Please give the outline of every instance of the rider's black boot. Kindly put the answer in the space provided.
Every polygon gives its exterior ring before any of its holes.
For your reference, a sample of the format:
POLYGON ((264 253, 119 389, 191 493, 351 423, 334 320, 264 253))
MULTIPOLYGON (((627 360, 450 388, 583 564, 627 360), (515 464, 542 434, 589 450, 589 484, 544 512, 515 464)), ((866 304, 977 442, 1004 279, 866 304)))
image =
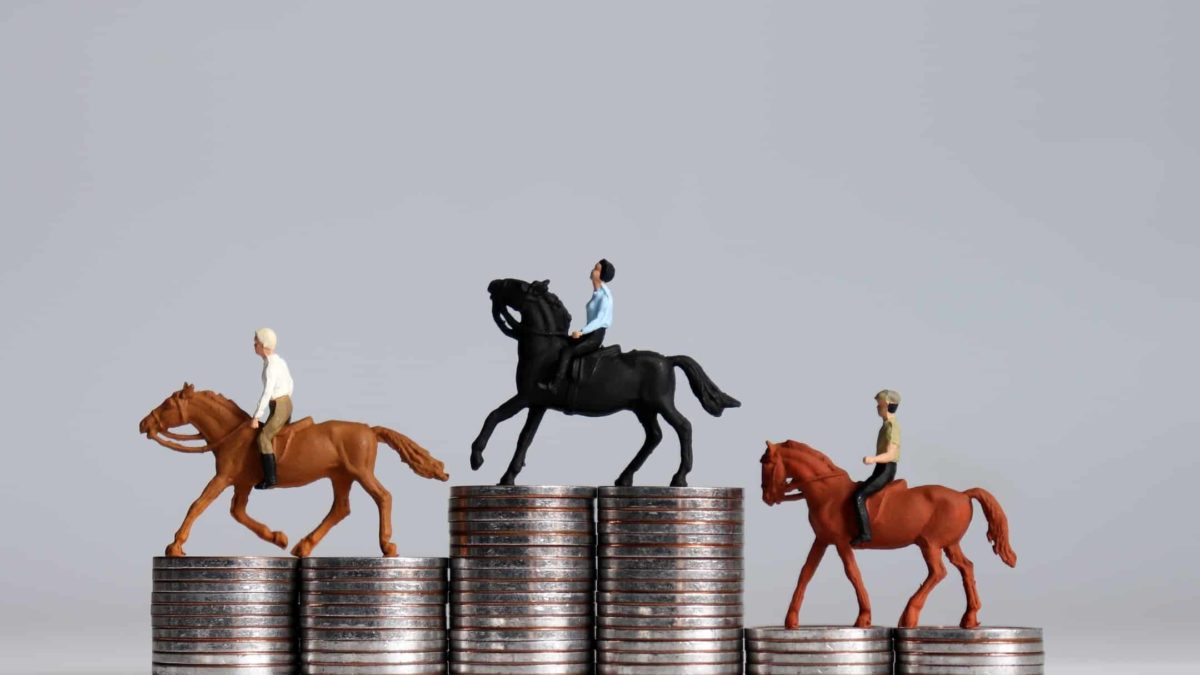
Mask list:
POLYGON ((276 458, 274 454, 261 453, 262 459, 264 479, 254 487, 257 489, 270 489, 277 483, 276 468, 276 458))
POLYGON ((870 542, 872 537, 869 521, 869 514, 866 507, 865 501, 865 497, 855 496, 855 505, 860 527, 860 534, 851 541, 851 546, 860 546, 870 542))

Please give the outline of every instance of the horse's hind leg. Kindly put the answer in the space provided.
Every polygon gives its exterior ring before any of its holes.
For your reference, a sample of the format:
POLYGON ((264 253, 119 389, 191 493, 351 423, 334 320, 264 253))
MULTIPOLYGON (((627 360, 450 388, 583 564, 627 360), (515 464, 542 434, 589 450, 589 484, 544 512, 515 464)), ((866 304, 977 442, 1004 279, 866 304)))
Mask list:
POLYGON ((391 515, 392 503, 391 493, 382 484, 373 473, 367 472, 357 477, 358 481, 374 500, 379 508, 379 543, 382 554, 386 557, 394 557, 398 554, 395 544, 391 541, 392 535, 391 515))
POLYGON ((186 555, 182 548, 189 536, 192 525, 199 516, 232 482, 226 477, 218 474, 208 482, 201 494, 190 506, 183 522, 175 535, 173 543, 166 548, 165 555, 169 557, 181 557, 186 555))
POLYGON ((920 547, 928 568, 928 575, 917 591, 910 599, 900 619, 899 626, 905 628, 909 628, 918 626, 921 611, 930 592, 947 575, 942 559, 942 549, 927 542, 918 541, 918 546, 920 547))
POLYGON ((516 477, 525 465, 525 459, 527 451, 535 435, 546 410, 544 407, 531 407, 528 412, 526 421, 519 435, 517 446, 509 466, 500 481, 501 485, 513 485, 516 477))
POLYGON ((318 526, 301 540, 291 551, 294 556, 303 558, 309 556, 311 552, 334 526, 350 514, 349 491, 352 484, 350 478, 338 478, 331 478, 334 496, 330 511, 318 526))
POLYGON ((977 615, 981 605, 976 586, 972 562, 963 553, 959 543, 955 543, 945 548, 950 561, 959 571, 961 575, 967 600, 967 608, 960 622, 960 628, 974 628, 979 626, 977 615))
POLYGON ((687 487, 687 476, 690 472, 693 464, 692 441, 692 429, 690 421, 677 410, 672 402, 668 401, 661 412, 663 416, 676 432, 680 441, 681 461, 678 471, 674 475, 671 482, 671 487, 687 487))
POLYGON ((236 521, 245 526, 253 532, 260 538, 282 548, 286 548, 289 540, 283 531, 273 531, 264 524, 249 516, 246 509, 252 488, 251 484, 236 485, 231 507, 231 515, 236 521))
POLYGON ((619 476, 614 485, 630 487, 634 475, 642 466, 646 460, 661 441, 663 437, 662 431, 657 419, 657 412, 653 411, 637 410, 635 414, 643 427, 646 435, 645 441, 635 457, 619 476))

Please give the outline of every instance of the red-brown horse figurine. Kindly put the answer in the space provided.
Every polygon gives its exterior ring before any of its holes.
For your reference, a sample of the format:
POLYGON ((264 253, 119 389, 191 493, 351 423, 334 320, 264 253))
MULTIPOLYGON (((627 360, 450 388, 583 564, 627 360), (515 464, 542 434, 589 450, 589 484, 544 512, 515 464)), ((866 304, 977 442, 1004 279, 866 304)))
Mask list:
MULTIPOLYGON (((396 556, 396 546, 391 540, 391 495, 374 474, 378 443, 383 442, 397 450, 402 460, 422 477, 449 480, 442 463, 406 436, 390 429, 352 422, 331 421, 315 424, 308 417, 285 428, 276 439, 276 453, 279 457, 277 487, 297 487, 328 477, 334 489, 334 502, 326 518, 291 550, 293 555, 305 558, 333 526, 349 515, 349 490, 356 481, 371 495, 379 509, 379 545, 384 556, 396 556)), ((184 556, 183 547, 195 519, 229 486, 235 487, 231 515, 261 538, 284 549, 289 541, 283 532, 274 531, 247 515, 246 506, 254 485, 262 478, 260 454, 254 441, 258 432, 250 426, 250 416, 226 397, 211 391, 197 391, 187 382, 141 421, 139 431, 167 448, 187 453, 214 452, 217 472, 190 508, 171 545, 166 548, 166 556, 184 556), (169 429, 190 424, 201 433, 193 435, 179 435, 169 429), (206 441, 203 447, 184 445, 167 440, 206 441)))
MULTIPOLYGON (((965 629, 979 626, 977 615, 981 605, 976 588, 972 562, 965 557, 959 543, 972 520, 972 499, 978 501, 988 522, 987 536, 995 552, 1008 566, 1016 565, 1016 556, 1009 544, 1007 519, 998 501, 981 487, 960 492, 940 486, 922 486, 910 489, 903 480, 891 483, 867 501, 874 538, 863 548, 894 549, 915 545, 922 551, 929 574, 909 601, 898 623, 902 627, 916 627, 929 592, 946 576, 943 551, 962 576, 968 606, 959 624, 965 629)), ((785 628, 796 628, 805 590, 829 545, 836 546, 847 576, 856 590, 859 612, 854 626, 866 627, 872 624, 870 603, 850 542, 859 531, 852 498, 856 483, 825 455, 805 444, 790 440, 777 444, 769 442, 761 462, 763 499, 770 506, 786 501, 805 500, 809 503, 809 522, 816 536, 801 572, 785 618, 785 628)))

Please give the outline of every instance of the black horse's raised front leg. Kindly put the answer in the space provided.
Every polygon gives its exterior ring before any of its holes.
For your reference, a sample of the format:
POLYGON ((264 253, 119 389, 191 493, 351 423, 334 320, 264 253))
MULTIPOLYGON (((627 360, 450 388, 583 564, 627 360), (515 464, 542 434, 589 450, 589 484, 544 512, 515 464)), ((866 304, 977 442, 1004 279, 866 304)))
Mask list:
POLYGON ((478 436, 472 444, 471 461, 472 470, 477 470, 484 464, 483 452, 493 432, 498 424, 512 417, 522 410, 528 404, 519 393, 507 400, 488 415, 478 436))
POLYGON ((544 407, 531 407, 528 412, 526 422, 519 435, 517 446, 507 471, 502 477, 499 484, 504 485, 513 485, 516 477, 524 466, 526 453, 535 435, 546 410, 544 407))

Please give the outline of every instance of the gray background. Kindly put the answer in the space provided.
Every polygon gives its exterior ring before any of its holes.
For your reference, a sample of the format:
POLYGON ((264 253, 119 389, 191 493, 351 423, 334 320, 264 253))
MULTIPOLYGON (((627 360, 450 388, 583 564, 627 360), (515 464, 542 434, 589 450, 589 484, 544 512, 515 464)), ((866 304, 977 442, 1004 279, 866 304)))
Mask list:
MULTIPOLYGON (((260 387, 251 330, 272 325, 296 378, 297 414, 368 421, 405 431, 445 460, 454 484, 494 483, 509 459, 520 420, 499 428, 480 474, 469 471, 468 445, 487 411, 511 394, 516 348, 491 325, 485 286, 494 277, 548 278, 581 324, 590 265, 602 255, 616 262, 616 321, 608 342, 694 356, 745 407, 711 419, 684 387, 677 398, 697 429, 695 484, 747 488, 747 623, 778 623, 811 538, 803 503, 766 508, 757 495, 762 440, 804 439, 858 474, 878 427, 871 396, 885 386, 903 392, 904 475, 910 482, 989 487, 1008 510, 1019 567, 1009 570, 988 550, 979 514, 964 544, 977 566, 985 623, 1045 626, 1053 672, 1184 672, 1197 664, 1185 641, 1199 630, 1193 488, 1196 459, 1198 99, 1197 2, 994 2, 756 3, 621 3, 0 3, 0 374, 0 426, 3 431, 0 668, 6 672, 146 672, 149 659, 149 567, 212 472, 210 457, 174 454, 136 435, 136 422, 186 379, 251 407, 260 387)), ((613 480, 642 437, 632 415, 596 420, 549 415, 532 449, 524 483, 595 484, 613 480)), ((416 479, 391 452, 381 452, 379 475, 394 493, 401 554, 446 554, 445 484, 416 479)), ((925 572, 916 550, 860 555, 878 623, 893 624, 925 572)), ((328 510, 327 486, 253 495, 250 513, 299 540, 328 510)), ((188 553, 270 555, 277 551, 228 518, 227 495, 197 522, 188 553)), ((830 557, 812 585, 802 621, 850 622, 854 594, 830 557)), ((376 555, 374 504, 356 487, 352 514, 316 552, 376 555)), ((926 606, 925 623, 956 623, 965 601, 953 571, 926 606)), ((679 459, 671 434, 639 475, 641 484, 664 484, 679 459)))

